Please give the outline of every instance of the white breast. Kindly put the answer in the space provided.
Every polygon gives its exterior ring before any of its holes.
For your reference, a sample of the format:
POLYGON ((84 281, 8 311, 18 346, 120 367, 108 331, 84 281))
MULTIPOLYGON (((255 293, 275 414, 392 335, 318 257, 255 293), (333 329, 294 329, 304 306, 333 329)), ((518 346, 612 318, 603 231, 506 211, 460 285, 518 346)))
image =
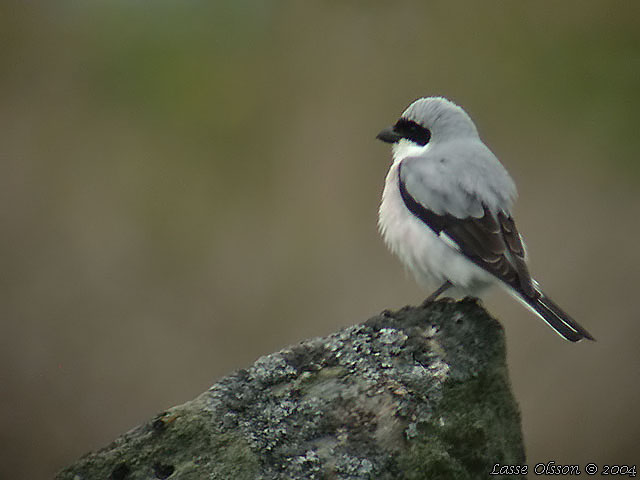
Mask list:
POLYGON ((400 195, 398 172, 400 162, 394 162, 387 175, 379 212, 379 226, 383 239, 390 249, 414 275, 420 284, 430 291, 435 289, 447 280, 451 281, 458 289, 457 294, 477 294, 485 287, 494 281, 490 275, 460 254, 451 241, 441 239, 438 235, 407 209, 400 195))

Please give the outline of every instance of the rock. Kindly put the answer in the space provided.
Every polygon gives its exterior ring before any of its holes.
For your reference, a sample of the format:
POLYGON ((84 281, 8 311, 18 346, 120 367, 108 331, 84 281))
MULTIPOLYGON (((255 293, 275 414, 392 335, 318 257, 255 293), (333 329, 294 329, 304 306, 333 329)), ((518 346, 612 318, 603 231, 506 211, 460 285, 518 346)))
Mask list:
POLYGON ((396 312, 386 311, 362 324, 346 328, 325 338, 313 339, 261 358, 251 366, 223 378, 196 399, 173 408, 125 434, 100 451, 85 456, 58 474, 58 480, 216 479, 487 479, 494 465, 524 464, 525 460, 518 408, 511 392, 505 360, 505 341, 502 326, 472 299, 456 302, 444 300, 422 307, 406 307, 396 312))

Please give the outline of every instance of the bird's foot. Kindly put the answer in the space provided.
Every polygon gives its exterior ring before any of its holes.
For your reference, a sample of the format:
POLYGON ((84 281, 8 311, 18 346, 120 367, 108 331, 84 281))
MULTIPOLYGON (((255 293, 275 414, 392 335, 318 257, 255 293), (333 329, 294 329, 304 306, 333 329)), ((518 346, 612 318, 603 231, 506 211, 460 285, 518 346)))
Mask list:
POLYGON ((428 306, 435 302, 439 296, 452 286, 451 282, 447 280, 441 286, 425 299, 421 306, 424 307, 428 306))

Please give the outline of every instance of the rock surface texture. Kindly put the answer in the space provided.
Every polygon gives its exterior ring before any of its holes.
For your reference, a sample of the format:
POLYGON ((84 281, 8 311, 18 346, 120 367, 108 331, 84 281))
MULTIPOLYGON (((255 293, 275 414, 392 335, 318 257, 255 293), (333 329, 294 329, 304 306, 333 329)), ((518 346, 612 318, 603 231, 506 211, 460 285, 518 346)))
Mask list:
POLYGON ((228 375, 192 401, 169 410, 125 434, 100 451, 85 456, 58 474, 58 480, 221 479, 487 479, 494 464, 523 464, 525 460, 518 409, 511 392, 505 361, 505 341, 502 327, 473 300, 466 299, 456 303, 447 299, 421 307, 406 307, 396 312, 384 312, 364 323, 344 329, 325 338, 316 338, 261 358, 250 367, 228 375))

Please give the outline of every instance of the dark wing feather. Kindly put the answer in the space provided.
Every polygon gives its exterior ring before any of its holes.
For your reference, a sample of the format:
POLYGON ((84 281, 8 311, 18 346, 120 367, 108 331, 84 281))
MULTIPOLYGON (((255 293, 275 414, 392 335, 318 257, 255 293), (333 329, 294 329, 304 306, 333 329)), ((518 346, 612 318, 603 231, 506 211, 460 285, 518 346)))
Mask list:
POLYGON ((484 215, 480 218, 470 217, 461 219, 449 214, 436 214, 415 200, 409 193, 400 176, 400 193, 405 204, 412 213, 438 234, 443 233, 450 237, 457 244, 464 255, 479 266, 509 285, 517 291, 529 296, 537 295, 524 259, 524 249, 512 218, 501 211, 496 218, 483 204, 484 215))
POLYGON ((575 342, 585 338, 594 340, 590 333, 574 320, 548 297, 536 288, 526 265, 524 247, 512 217, 501 210, 496 216, 482 203, 483 215, 477 218, 472 216, 458 218, 448 213, 436 214, 417 201, 408 191, 400 174, 399 186, 402 199, 409 211, 439 235, 444 233, 457 244, 461 252, 471 261, 513 288, 520 298, 560 335, 570 341, 575 342))

